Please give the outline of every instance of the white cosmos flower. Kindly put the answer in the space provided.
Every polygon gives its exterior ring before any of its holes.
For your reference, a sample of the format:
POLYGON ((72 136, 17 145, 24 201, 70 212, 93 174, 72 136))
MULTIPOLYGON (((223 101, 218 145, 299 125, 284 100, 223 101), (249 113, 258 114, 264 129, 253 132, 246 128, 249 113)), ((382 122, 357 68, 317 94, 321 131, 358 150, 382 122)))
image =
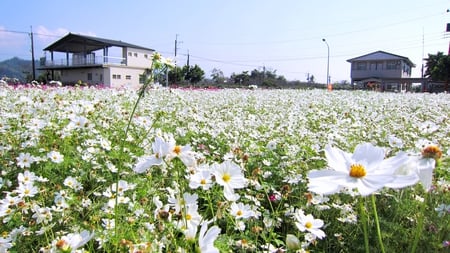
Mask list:
POLYGON ((86 230, 81 231, 83 232, 77 233, 71 233, 61 237, 61 238, 56 244, 57 248, 58 248, 64 252, 69 252, 74 253, 79 251, 76 250, 82 247, 93 238, 94 234, 93 232, 91 233, 86 230))
POLYGON ((114 229, 115 227, 115 220, 113 219, 109 219, 103 218, 102 221, 102 225, 105 229, 110 230, 114 229))
POLYGON ((239 203, 233 202, 230 207, 230 214, 234 216, 235 216, 236 219, 246 219, 251 217, 254 216, 254 213, 250 205, 242 203, 239 203))
POLYGON ((207 165, 200 166, 203 168, 196 171, 193 175, 190 175, 189 182, 189 186, 191 189, 195 189, 199 187, 200 187, 204 190, 208 190, 212 185, 212 175, 210 170, 205 168, 207 165))
POLYGON ((433 173, 435 166, 435 160, 431 158, 425 158, 418 156, 412 156, 407 163, 397 169, 394 173, 396 179, 392 182, 387 183, 385 186, 389 188, 401 188, 412 185, 420 181, 424 188, 428 191, 432 185, 432 181, 433 173))
POLYGON ((112 192, 116 192, 116 188, 118 190, 118 194, 121 195, 126 191, 135 189, 136 185, 137 184, 128 183, 127 181, 123 180, 119 180, 118 183, 118 185, 115 183, 112 184, 111 187, 112 192))
POLYGON ((5 237, 0 237, 0 252, 10 252, 7 250, 13 247, 12 240, 10 237, 4 238, 5 237))
POLYGON ((178 228, 183 229, 181 230, 188 229, 191 227, 197 227, 200 223, 203 217, 199 214, 197 205, 186 205, 181 212, 182 218, 176 221, 175 222, 178 228))
POLYGON ((393 135, 390 135, 388 138, 389 145, 394 148, 402 148, 404 144, 402 139, 399 138, 393 135))
POLYGON ((324 238, 326 236, 324 232, 319 228, 323 228, 324 222, 320 219, 315 219, 311 214, 305 215, 303 211, 303 210, 298 209, 294 214, 295 224, 300 231, 302 232, 307 231, 314 235, 314 237, 316 237, 320 239, 324 238))
POLYGON ((309 183, 309 190, 319 194, 332 194, 337 192, 343 188, 354 189, 362 196, 366 196, 382 188, 388 183, 392 182, 398 178, 393 174, 397 169, 405 164, 409 159, 405 153, 400 153, 393 157, 384 160, 385 155, 384 150, 369 143, 358 144, 353 154, 348 153, 336 148, 327 145, 325 149, 325 153, 330 170, 313 170, 308 173, 309 183))
POLYGON ((19 173, 17 177, 19 183, 24 184, 31 183, 35 181, 37 181, 38 177, 36 176, 34 172, 31 172, 27 170, 22 173, 19 173))
POLYGON ((183 207, 192 205, 193 206, 197 206, 198 195, 196 194, 192 194, 185 192, 182 197, 183 198, 180 198, 173 196, 173 194, 168 198, 168 202, 171 207, 173 207, 175 212, 177 213, 181 211, 183 207))
POLYGON ((60 152, 56 151, 52 151, 47 154, 47 158, 48 158, 54 163, 62 163, 64 161, 64 157, 60 152))
POLYGON ((68 187, 76 191, 82 190, 83 187, 82 186, 80 182, 75 178, 71 176, 69 176, 64 180, 63 184, 68 187))
POLYGON ((67 127, 69 130, 76 129, 86 129, 89 125, 89 121, 86 117, 82 116, 75 116, 70 118, 70 121, 67 127))
POLYGON ((33 156, 32 156, 28 153, 21 153, 20 152, 19 157, 16 158, 17 162, 17 166, 19 166, 21 168, 29 168, 31 165, 35 160, 33 156))
POLYGON ((216 182, 224 187, 224 195, 227 200, 236 201, 239 197, 234 194, 234 189, 240 189, 246 187, 247 181, 244 176, 240 167, 231 161, 227 160, 221 164, 214 164, 211 166, 212 172, 215 176, 216 182))
POLYGON ((20 183, 15 192, 19 194, 17 195, 22 198, 27 197, 34 197, 38 192, 38 188, 32 183, 34 182, 30 182, 26 183, 20 183))
POLYGON ((172 152, 171 146, 171 142, 167 142, 163 139, 160 137, 158 135, 152 145, 153 154, 149 156, 145 157, 141 157, 138 161, 138 162, 133 169, 136 173, 144 173, 149 167, 157 165, 161 165, 165 156, 172 152))
POLYGON ((177 157, 181 160, 186 167, 195 167, 196 165, 196 161, 195 154, 191 149, 190 145, 180 146, 181 145, 176 145, 175 140, 173 140, 168 142, 170 153, 166 156, 169 160, 174 158, 177 157))

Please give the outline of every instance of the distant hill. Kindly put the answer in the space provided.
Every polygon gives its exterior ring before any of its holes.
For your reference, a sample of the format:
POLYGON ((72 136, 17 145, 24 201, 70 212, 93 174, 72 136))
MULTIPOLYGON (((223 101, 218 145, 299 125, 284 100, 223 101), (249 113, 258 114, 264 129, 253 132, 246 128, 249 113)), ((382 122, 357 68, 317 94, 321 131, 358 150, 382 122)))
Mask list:
MULTIPOLYGON (((27 80, 27 76, 31 77, 32 73, 32 61, 30 60, 26 60, 15 57, 10 59, 0 62, 0 78, 1 78, 5 76, 11 78, 16 78, 20 80, 18 81, 24 82, 27 80)), ((37 61, 36 60, 35 65, 35 66, 39 66, 37 61)), ((36 72, 36 79, 39 73, 36 72)))

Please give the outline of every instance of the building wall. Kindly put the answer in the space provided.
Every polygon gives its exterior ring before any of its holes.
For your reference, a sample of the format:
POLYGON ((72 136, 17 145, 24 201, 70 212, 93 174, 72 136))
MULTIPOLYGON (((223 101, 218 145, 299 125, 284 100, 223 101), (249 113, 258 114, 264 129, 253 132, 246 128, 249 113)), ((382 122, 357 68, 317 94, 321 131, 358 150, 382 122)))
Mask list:
POLYGON ((131 68, 124 66, 111 66, 107 66, 103 68, 99 68, 73 69, 68 69, 62 70, 61 75, 61 82, 69 84, 76 84, 79 80, 84 83, 87 83, 91 85, 105 85, 111 87, 117 87, 138 88, 142 85, 139 78, 144 73, 145 69, 143 68, 131 68))
POLYGON ((64 83, 76 83, 79 81, 90 84, 104 84, 105 82, 105 77, 104 72, 102 68, 87 68, 85 69, 65 69, 61 70, 61 81, 64 83))
POLYGON ((363 79, 375 77, 382 78, 402 78, 411 76, 411 66, 406 62, 402 60, 382 60, 378 61, 355 61, 351 63, 351 79, 363 79))
POLYGON ((109 83, 111 87, 120 87, 135 88, 139 88, 142 84, 141 85, 139 81, 140 75, 144 74, 145 68, 129 68, 121 66, 111 66, 109 69, 109 75, 110 81, 109 83))
POLYGON ((150 68, 151 66, 151 57, 154 51, 132 48, 123 48, 123 54, 125 58, 126 56, 127 62, 127 66, 131 67, 150 68))

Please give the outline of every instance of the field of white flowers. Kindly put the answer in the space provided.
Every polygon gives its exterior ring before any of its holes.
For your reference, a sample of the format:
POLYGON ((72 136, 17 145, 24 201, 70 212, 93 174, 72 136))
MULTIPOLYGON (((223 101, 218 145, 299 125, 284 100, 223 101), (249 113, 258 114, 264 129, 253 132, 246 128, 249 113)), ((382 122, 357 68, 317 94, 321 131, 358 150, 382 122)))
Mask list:
POLYGON ((134 109, 139 94, 134 90, 83 88, 51 88, 1 87, 0 92, 0 252, 313 252, 448 252, 450 236, 450 148, 450 97, 446 94, 403 94, 356 91, 292 90, 245 90, 235 89, 211 90, 149 89, 134 109), (349 171, 353 181, 327 181, 317 175, 353 159, 358 161, 356 170, 349 171), (381 183, 367 169, 375 163, 391 168, 395 162, 402 165, 381 183), (402 187, 394 187, 394 175, 406 175, 402 187))

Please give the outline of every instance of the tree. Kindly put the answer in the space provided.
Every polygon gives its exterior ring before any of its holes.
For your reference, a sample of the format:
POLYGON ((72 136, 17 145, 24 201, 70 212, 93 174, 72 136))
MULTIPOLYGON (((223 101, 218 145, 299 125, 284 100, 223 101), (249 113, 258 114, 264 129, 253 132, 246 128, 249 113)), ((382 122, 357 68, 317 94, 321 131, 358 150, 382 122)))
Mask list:
POLYGON ((185 65, 182 70, 182 71, 184 75, 184 79, 189 82, 195 84, 201 81, 204 77, 204 72, 197 64, 192 67, 188 66, 190 65, 185 65))
POLYGON ((240 74, 232 74, 231 78, 235 84, 248 85, 255 85, 263 87, 281 87, 287 85, 288 82, 284 76, 277 76, 276 70, 272 70, 264 68, 261 70, 255 69, 250 72, 245 71, 240 74))
POLYGON ((184 76, 184 74, 182 70, 179 66, 176 66, 176 67, 170 70, 168 74, 169 81, 171 84, 176 83, 178 83, 182 81, 184 76))
POLYGON ((450 56, 446 55, 445 56, 442 52, 438 52, 436 55, 430 54, 428 54, 428 58, 426 60, 426 66, 425 77, 429 78, 433 81, 445 81, 445 91, 448 91, 448 84, 450 77, 450 56))
POLYGON ((240 74, 235 74, 234 72, 231 76, 231 78, 235 84, 246 85, 248 85, 249 84, 250 76, 248 73, 248 71, 244 71, 240 74))
POLYGON ((214 83, 219 84, 219 83, 223 83, 225 79, 223 72, 219 69, 214 68, 211 72, 211 77, 214 82, 214 83))

